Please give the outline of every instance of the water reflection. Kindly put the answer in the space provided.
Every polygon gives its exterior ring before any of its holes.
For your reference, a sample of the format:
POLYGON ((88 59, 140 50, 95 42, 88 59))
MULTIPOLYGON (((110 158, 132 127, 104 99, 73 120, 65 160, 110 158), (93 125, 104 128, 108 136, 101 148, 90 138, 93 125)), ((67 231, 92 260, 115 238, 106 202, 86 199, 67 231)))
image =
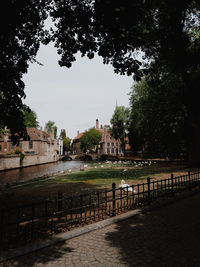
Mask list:
POLYGON ((84 163, 83 161, 57 161, 59 162, 40 165, 29 167, 18 169, 3 171, 0 172, 0 185, 2 185, 8 183, 23 181, 28 180, 35 178, 53 174, 66 171, 70 169, 80 169, 81 165, 82 167, 84 163))

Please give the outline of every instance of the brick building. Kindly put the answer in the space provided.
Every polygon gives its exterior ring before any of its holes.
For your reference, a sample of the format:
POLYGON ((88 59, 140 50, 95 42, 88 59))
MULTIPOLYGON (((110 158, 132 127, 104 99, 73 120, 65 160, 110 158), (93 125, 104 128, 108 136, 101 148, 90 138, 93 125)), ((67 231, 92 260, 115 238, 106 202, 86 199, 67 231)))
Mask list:
MULTIPOLYGON (((110 127, 109 125, 99 126, 99 122, 97 118, 96 123, 96 124, 94 128, 99 131, 102 135, 102 137, 100 143, 98 147, 97 153, 101 155, 103 154, 110 155, 122 155, 123 153, 120 146, 120 140, 117 140, 112 137, 110 133, 110 127)), ((77 132, 77 136, 73 139, 72 144, 72 151, 74 154, 78 154, 81 153, 80 146, 80 139, 84 134, 86 132, 80 132, 82 133, 77 132)), ((128 144, 128 139, 126 139, 126 149, 129 149, 128 144)))
POLYGON ((27 128, 27 132, 30 138, 29 140, 20 140, 19 145, 13 145, 11 140, 9 138, 9 130, 4 135, 0 136, 0 170, 2 169, 19 168, 17 167, 29 166, 46 163, 58 161, 59 159, 59 155, 62 154, 62 140, 54 139, 54 133, 49 134, 41 129, 33 128, 27 128), (20 158, 19 154, 23 153, 24 156, 23 165, 17 157, 20 158))

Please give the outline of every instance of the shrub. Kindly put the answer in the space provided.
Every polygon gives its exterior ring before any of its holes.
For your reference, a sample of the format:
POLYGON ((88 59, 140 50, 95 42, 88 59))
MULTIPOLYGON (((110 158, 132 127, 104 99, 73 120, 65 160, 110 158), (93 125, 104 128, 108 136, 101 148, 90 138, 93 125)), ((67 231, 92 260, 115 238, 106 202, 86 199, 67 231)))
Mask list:
POLYGON ((16 148, 14 152, 16 154, 20 154, 21 152, 22 151, 18 148, 16 148))

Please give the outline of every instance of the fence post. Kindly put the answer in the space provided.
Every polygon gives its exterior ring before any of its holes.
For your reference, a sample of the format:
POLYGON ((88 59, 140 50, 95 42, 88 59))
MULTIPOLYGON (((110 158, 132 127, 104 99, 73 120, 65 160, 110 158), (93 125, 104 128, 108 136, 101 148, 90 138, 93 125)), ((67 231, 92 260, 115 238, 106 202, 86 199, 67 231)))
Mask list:
POLYGON ((115 194, 116 184, 114 183, 112 183, 112 202, 113 206, 112 209, 112 216, 115 216, 115 203, 116 205, 115 201, 116 202, 115 198, 115 194))
POLYGON ((84 196, 80 195, 80 220, 82 223, 82 215, 83 201, 83 197, 84 196))
POLYGON ((73 197, 70 197, 70 210, 71 224, 73 220, 73 197))
POLYGON ((17 210, 17 231, 16 236, 17 240, 15 241, 18 241, 19 234, 19 230, 20 218, 20 206, 17 210))
POLYGON ((97 214, 99 219, 99 214, 100 216, 99 212, 100 204, 100 199, 99 192, 97 192, 97 209, 98 207, 97 214))
POLYGON ((48 224, 48 209, 47 204, 48 206, 48 200, 45 200, 45 226, 49 225, 48 224))
POLYGON ((3 242, 3 234, 5 233, 4 230, 4 210, 1 210, 0 213, 0 221, 1 219, 0 224, 0 244, 4 243, 3 242))
POLYGON ((58 211, 61 211, 63 207, 63 193, 62 192, 58 192, 58 200, 57 198, 58 204, 58 211))
POLYGON ((174 176, 175 175, 171 174, 171 184, 172 196, 174 196, 174 176))
POLYGON ((91 213, 92 205, 91 192, 89 195, 89 217, 91 220, 91 213))
POLYGON ((147 178, 148 194, 147 196, 148 200, 148 204, 152 203, 151 202, 151 197, 150 184, 150 177, 147 178))
POLYGON ((108 215, 107 210, 107 191, 105 189, 105 216, 107 216, 108 215))
POLYGON ((191 173, 192 172, 188 171, 188 180, 189 186, 189 190, 191 190, 191 173))
POLYGON ((35 212, 35 208, 34 204, 32 204, 32 208, 31 221, 31 240, 33 240, 34 232, 34 222, 35 212))

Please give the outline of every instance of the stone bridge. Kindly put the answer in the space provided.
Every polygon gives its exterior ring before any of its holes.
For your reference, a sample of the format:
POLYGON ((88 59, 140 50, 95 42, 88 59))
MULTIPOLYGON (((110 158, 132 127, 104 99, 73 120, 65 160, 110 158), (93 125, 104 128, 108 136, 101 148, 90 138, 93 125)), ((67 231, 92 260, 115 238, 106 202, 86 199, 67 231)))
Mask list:
POLYGON ((61 160, 73 160, 81 158, 84 158, 86 160, 94 160, 96 159, 101 155, 93 153, 89 153, 87 154, 72 154, 66 155, 61 157, 61 160))

